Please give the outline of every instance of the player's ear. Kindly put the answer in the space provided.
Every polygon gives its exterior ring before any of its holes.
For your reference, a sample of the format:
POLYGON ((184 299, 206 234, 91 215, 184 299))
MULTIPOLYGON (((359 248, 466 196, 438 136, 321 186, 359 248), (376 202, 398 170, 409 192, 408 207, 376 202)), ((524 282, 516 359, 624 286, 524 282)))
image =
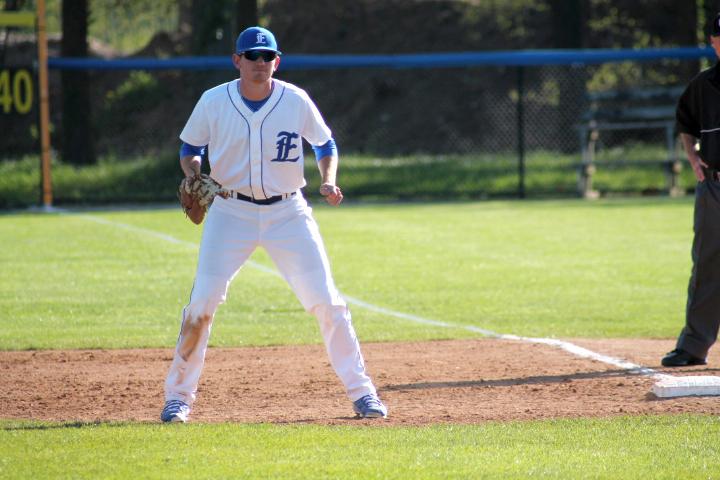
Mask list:
POLYGON ((232 56, 232 62, 236 69, 238 69, 240 68, 240 64, 241 56, 236 53, 233 53, 232 56))
POLYGON ((278 54, 275 59, 274 61, 273 72, 277 71, 279 67, 281 60, 281 58, 278 54))

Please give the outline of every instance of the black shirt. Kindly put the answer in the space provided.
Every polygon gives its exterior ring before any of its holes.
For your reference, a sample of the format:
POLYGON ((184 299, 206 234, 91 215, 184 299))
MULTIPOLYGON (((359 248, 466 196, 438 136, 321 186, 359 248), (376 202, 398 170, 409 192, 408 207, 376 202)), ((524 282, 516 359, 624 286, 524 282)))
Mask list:
POLYGON ((676 116, 678 132, 688 134, 700 139, 700 157, 713 169, 720 170, 720 68, 717 63, 712 67, 703 71, 691 80, 678 102, 676 116))

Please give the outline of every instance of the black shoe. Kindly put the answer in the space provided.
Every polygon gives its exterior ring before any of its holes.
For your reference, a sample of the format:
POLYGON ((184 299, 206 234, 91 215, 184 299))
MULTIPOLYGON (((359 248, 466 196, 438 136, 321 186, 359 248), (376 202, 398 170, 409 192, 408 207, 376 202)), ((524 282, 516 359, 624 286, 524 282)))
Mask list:
POLYGON ((676 349, 664 355, 661 364, 666 367, 688 366, 695 365, 706 365, 707 363, 706 359, 695 357, 685 350, 680 349, 676 349))

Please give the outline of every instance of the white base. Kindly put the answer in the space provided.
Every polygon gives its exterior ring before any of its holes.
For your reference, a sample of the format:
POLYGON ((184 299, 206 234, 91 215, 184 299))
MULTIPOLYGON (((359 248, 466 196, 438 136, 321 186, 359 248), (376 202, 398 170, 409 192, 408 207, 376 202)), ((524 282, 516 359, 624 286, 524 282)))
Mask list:
POLYGON ((652 392, 657 396, 663 398, 686 396, 709 396, 720 395, 720 377, 716 376, 688 376, 678 377, 668 376, 662 378, 652 386, 652 392))

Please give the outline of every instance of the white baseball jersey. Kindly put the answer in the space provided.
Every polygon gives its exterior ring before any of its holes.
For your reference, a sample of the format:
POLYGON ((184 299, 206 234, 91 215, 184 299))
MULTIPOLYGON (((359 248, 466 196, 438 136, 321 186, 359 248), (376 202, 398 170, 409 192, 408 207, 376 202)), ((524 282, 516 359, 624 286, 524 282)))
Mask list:
POLYGON ((239 79, 229 82, 205 91, 196 105, 179 138, 187 144, 199 146, 208 145, 208 156, 212 177, 225 187, 258 199, 294 192, 305 185, 302 137, 315 146, 323 145, 332 138, 332 134, 315 105, 305 91, 289 83, 273 79, 274 88, 267 102, 256 112, 251 111, 243 101, 239 92, 239 79))

